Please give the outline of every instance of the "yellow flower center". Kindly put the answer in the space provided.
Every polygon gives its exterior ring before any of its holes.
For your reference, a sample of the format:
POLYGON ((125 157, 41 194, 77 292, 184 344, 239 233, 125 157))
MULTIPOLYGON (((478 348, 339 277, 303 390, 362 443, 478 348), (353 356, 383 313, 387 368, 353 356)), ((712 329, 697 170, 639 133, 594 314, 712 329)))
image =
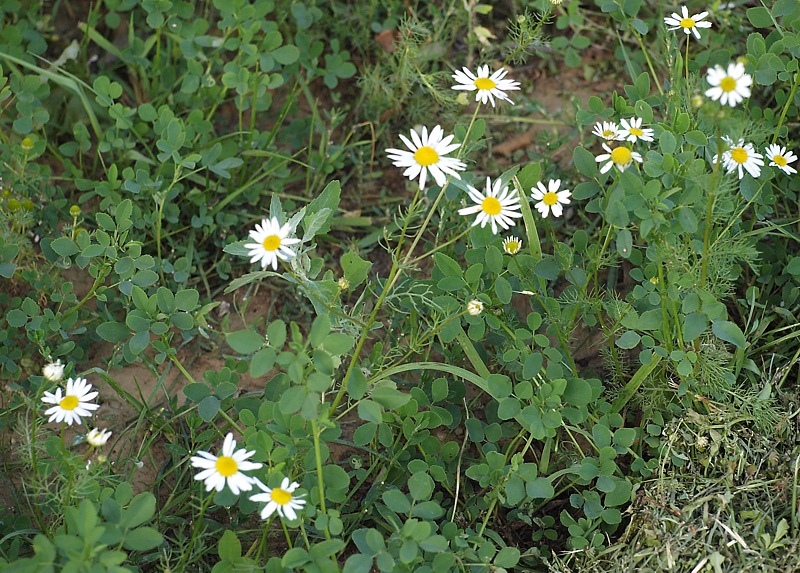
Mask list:
POLYGON ((417 163, 423 167, 435 164, 439 161, 439 155, 434 149, 429 146, 423 146, 418 149, 414 154, 414 158, 417 163))
POLYGON ((264 249, 268 251, 272 251, 276 250, 280 247, 281 243, 281 238, 277 235, 270 235, 265 238, 262 243, 264 249))
POLYGON ((220 456, 217 460, 216 465, 216 469, 221 475, 225 477, 229 477, 237 473, 238 469, 238 465, 236 461, 231 457, 225 456, 220 456))
POLYGON ((736 89, 737 83, 735 79, 729 76, 725 76, 721 81, 719 86, 723 91, 728 92, 734 91, 736 89))
POLYGON ((66 395, 59 403, 59 405, 62 409, 71 411, 75 409, 79 405, 79 401, 77 397, 70 395, 66 395))
POLYGON ((745 149, 740 147, 736 147, 731 150, 731 157, 735 162, 739 164, 743 164, 747 161, 748 157, 748 153, 745 149))
POLYGON ((784 156, 775 154, 772 159, 772 161, 776 164, 781 167, 786 166, 788 162, 784 156))
POLYGON ((494 197, 486 197, 482 202, 481 206, 483 211, 487 214, 491 216, 497 215, 501 212, 502 208, 500 201, 494 197))
POLYGON ((680 26, 686 29, 694 28, 696 24, 694 20, 690 18, 683 18, 680 23, 680 26))
POLYGON ((611 153, 611 161, 618 165, 625 165, 629 164, 632 160, 632 153, 628 148, 624 147, 616 147, 611 153))
POLYGON ((477 78, 474 82, 475 87, 480 90, 490 90, 496 87, 496 83, 492 80, 488 78, 477 78))
POLYGON ((275 502, 280 505, 286 505, 291 501, 292 497, 291 493, 279 488, 272 489, 270 494, 271 500, 275 502))
POLYGON ((604 130, 602 133, 603 137, 610 137, 616 134, 616 132, 611 130, 604 130))
POLYGON ((520 249, 520 245, 518 241, 510 241, 505 244, 504 248, 507 253, 512 255, 517 253, 520 249))
POLYGON ((552 206, 558 203, 558 197, 556 193, 552 192, 549 192, 543 195, 542 201, 548 206, 552 206))
POLYGON ((631 127, 629 130, 630 134, 635 135, 633 136, 640 137, 644 134, 643 130, 635 127, 631 127))

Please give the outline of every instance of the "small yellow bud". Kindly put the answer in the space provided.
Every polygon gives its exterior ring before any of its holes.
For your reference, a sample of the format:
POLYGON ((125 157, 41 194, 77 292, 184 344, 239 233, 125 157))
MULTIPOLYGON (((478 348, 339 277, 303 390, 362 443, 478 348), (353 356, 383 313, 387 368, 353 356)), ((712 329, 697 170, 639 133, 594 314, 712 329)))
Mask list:
POLYGON ((33 201, 29 199, 24 199, 21 204, 23 209, 26 211, 31 212, 33 211, 35 207, 33 201))
POLYGON ((9 211, 14 212, 20 209, 21 205, 19 201, 15 198, 12 198, 8 200, 7 205, 9 211))
POLYGON ((70 208, 69 212, 72 217, 77 217, 80 215, 81 211, 80 207, 77 205, 72 205, 70 208))
POLYGON ((344 277, 341 277, 338 281, 337 283, 339 290, 343 290, 341 291, 347 290, 350 288, 350 284, 348 280, 344 277))
POLYGON ((34 142, 30 137, 26 137, 21 141, 21 146, 24 151, 28 152, 33 149, 34 143, 34 142))

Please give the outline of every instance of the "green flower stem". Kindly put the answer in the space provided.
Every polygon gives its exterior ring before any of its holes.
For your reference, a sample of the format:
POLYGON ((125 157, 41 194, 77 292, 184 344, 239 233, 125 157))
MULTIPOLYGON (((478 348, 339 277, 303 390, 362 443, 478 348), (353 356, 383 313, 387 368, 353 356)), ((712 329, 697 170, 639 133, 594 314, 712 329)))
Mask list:
MULTIPOLYGON (((415 235, 414 239, 401 260, 399 256, 410 222, 407 217, 394 252, 393 263, 383 289, 365 324, 355 348, 350 362, 342 380, 341 386, 334 399, 329 410, 329 415, 333 416, 338 406, 346 393, 351 374, 359 359, 367 338, 370 333, 385 300, 399 278, 403 268, 407 268, 412 259, 412 255, 428 226, 444 195, 450 180, 449 176, 437 197, 429 209, 425 218, 415 235)), ((461 157, 481 106, 480 103, 476 108, 468 127, 457 157, 461 157)), ((421 195, 421 189, 418 188, 408 212, 412 213, 421 195)))
POLYGON ((61 318, 61 323, 63 324, 65 320, 76 312, 87 303, 103 283, 110 272, 111 266, 107 264, 100 268, 100 270, 97 277, 92 285, 90 289, 77 305, 73 306, 64 313, 61 318))
MULTIPOLYGON (((220 408, 218 411, 219 415, 228 422, 230 426, 240 434, 243 435, 244 431, 238 424, 224 409, 220 408)), ((195 383, 193 376, 189 373, 176 356, 170 355, 170 359, 190 383, 195 383)))
POLYGON ((689 77, 689 52, 690 48, 691 34, 686 37, 685 62, 685 72, 686 90, 686 94, 687 100, 689 97, 690 90, 689 77))
POLYGON ((254 560, 258 563, 261 557, 262 552, 267 546, 267 536, 273 519, 271 516, 262 529, 262 533, 261 537, 253 542, 248 550, 243 557, 249 558, 253 552, 257 547, 257 551, 254 560))
POLYGON ((666 302, 667 296, 665 279, 662 262, 659 262, 658 267, 658 284, 661 302, 662 314, 662 324, 664 340, 668 351, 673 352, 671 330, 668 328, 669 322, 668 312, 666 302))
MULTIPOLYGON (((287 544, 288 548, 291 549, 293 548, 293 544, 289 533, 286 524, 282 518, 280 521, 284 534, 287 544)), ((302 520, 301 522, 301 527, 302 525, 302 520)))
POLYGON ((660 95, 663 96, 664 92, 662 88, 658 77, 655 71, 647 49, 643 42, 642 37, 635 29, 633 31, 643 53, 651 75, 660 95))
POLYGON ((722 156, 721 147, 721 137, 719 127, 717 130, 717 158, 712 171, 711 182, 709 186, 708 193, 707 212, 703 240, 703 255, 701 269, 701 278, 700 283, 701 287, 705 287, 707 275, 707 271, 709 256, 709 248, 710 232, 713 220, 714 192, 716 188, 722 156))
POLYGON ((206 511, 212 501, 214 496, 214 492, 211 492, 205 499, 200 509, 200 513, 195 519, 189 544, 182 553, 181 558, 175 569, 177 571, 184 571, 188 561, 192 554, 196 542, 203 524, 203 518, 206 511))
MULTIPOLYGON (((317 477, 321 512, 327 517, 327 513, 325 499, 324 482, 322 468, 323 470, 323 462, 321 453, 320 438, 321 431, 318 427, 317 419, 312 419, 311 421, 314 444, 314 449, 317 473, 317 477)), ((331 537, 329 529, 326 523, 324 530, 326 539, 330 539, 331 537)))
POLYGON ((800 70, 795 75, 794 81, 791 89, 783 108, 771 143, 775 144, 779 136, 781 128, 787 114, 788 109, 792 103, 796 92, 800 83, 800 70))
POLYGON ((420 256, 410 260, 408 264, 413 264, 425 259, 436 252, 441 250, 446 247, 456 242, 471 232, 472 226, 466 230, 462 232, 454 238, 446 242, 441 244, 420 256))

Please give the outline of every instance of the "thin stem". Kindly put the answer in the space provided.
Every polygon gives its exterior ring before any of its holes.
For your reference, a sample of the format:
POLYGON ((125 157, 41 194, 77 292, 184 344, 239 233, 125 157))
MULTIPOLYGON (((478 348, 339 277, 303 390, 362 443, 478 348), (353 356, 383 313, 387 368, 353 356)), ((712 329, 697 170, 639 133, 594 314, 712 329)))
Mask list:
MULTIPOLYGON (((325 497, 321 449, 320 442, 320 431, 318 427, 316 418, 311 420, 311 421, 314 444, 314 448, 316 465, 320 504, 320 511, 327 517, 325 497)), ((324 530, 326 540, 331 538, 328 526, 326 523, 324 530)))
POLYGON ((108 275, 110 271, 110 266, 103 266, 99 272, 98 275, 90 289, 77 305, 72 307, 63 314, 61 318, 62 325, 65 321, 65 320, 76 312, 92 297, 108 275))
POLYGON ((691 35, 688 35, 686 39, 685 62, 685 71, 686 89, 687 99, 689 96, 690 91, 689 78, 689 55, 691 35))
POLYGON ((710 231, 712 223, 714 200, 714 193, 719 172, 722 155, 720 147, 721 143, 721 137, 718 127, 717 138, 717 154, 712 173, 711 182, 709 186, 706 223, 703 240, 703 256, 701 270, 701 279, 700 284, 704 287, 706 282, 709 253, 709 249, 710 231))
MULTIPOLYGON (((237 422, 230 417, 224 409, 220 408, 217 413, 230 424, 230 426, 240 434, 244 435, 244 430, 239 426, 237 422)), ((187 371, 180 361, 176 356, 172 355, 169 358, 186 378, 191 383, 195 383, 195 381, 191 374, 187 371)))
POLYGON ((410 260, 409 263, 412 264, 416 263, 424 259, 438 251, 456 242, 465 236, 469 234, 473 227, 471 227, 461 233, 454 238, 434 248, 420 256, 410 260))
MULTIPOLYGON (((329 412, 332 417, 346 392, 353 369, 358 361, 364 345, 383 303, 396 282, 399 278, 401 270, 409 264, 412 255, 444 195, 450 180, 450 175, 446 181, 437 197, 429 209, 425 218, 408 249, 402 259, 398 258, 411 218, 406 219, 395 250, 391 269, 382 291, 364 326, 343 379, 341 386, 335 397, 329 412)), ((479 102, 475 110, 458 153, 457 157, 461 157, 481 106, 479 102)), ((418 189, 408 213, 412 213, 421 193, 421 189, 418 189)))
POLYGON ((635 35, 642 51, 645 57, 648 68, 655 84, 658 90, 660 95, 663 97, 664 93, 659 80, 656 74, 648 52, 643 42, 642 38, 640 34, 634 30, 635 35))
POLYGON ((205 512, 213 499, 215 493, 211 492, 205 499, 201 507, 199 516, 195 520, 191 538, 188 547, 183 552, 179 563, 176 567, 176 571, 183 571, 188 560, 192 555, 194 546, 203 524, 203 519, 205 512))
POLYGON ((780 133, 781 128, 785 119, 788 109, 793 101, 796 92, 800 83, 800 70, 795 75, 794 82, 781 113, 772 141, 772 145, 776 143, 780 133))

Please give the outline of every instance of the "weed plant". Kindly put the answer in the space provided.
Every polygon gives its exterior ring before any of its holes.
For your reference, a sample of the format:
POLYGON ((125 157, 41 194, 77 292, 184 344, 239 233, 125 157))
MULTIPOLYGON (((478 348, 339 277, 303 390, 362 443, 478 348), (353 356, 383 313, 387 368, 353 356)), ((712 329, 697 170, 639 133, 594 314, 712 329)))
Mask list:
POLYGON ((114 0, 48 3, 7 1, 0 8, 0 178, 0 378, 3 492, 0 496, 0 572, 83 571, 345 571, 800 571, 797 542, 800 269, 797 158, 800 67, 800 7, 795 0, 681 6, 640 0, 518 0, 504 4, 298 0, 114 0))

